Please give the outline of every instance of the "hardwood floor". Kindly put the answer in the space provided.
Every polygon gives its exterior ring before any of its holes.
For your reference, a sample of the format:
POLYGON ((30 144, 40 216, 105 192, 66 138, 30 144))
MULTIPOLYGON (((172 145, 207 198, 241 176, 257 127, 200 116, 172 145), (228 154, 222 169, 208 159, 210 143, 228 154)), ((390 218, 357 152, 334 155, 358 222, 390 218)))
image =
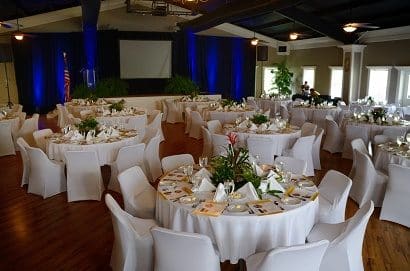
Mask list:
MULTIPOLYGON (((44 200, 39 196, 27 194, 27 187, 19 187, 22 173, 22 165, 20 155, 12 156, 0 157, 0 270, 110 270, 109 264, 113 239, 113 231, 109 213, 103 201, 91 201, 68 203, 66 192, 44 200)), ((399 271, 410 270, 410 230, 397 224, 379 220, 380 207, 376 209, 367 227, 363 250, 363 260, 366 271, 386 270, 399 271)), ((202 150, 202 141, 189 138, 183 134, 183 124, 163 124, 166 141, 161 143, 160 152, 161 156, 182 153, 192 153, 197 160, 202 150)), ((334 155, 321 151, 322 170, 316 172, 319 181, 328 169, 336 169, 348 175, 352 161, 343 159, 338 155, 334 155)), ((40 128, 49 127, 56 131, 56 119, 48 120, 41 116, 40 123, 40 128)), ((351 217, 358 209, 356 204, 349 199, 347 210, 347 217, 351 217)), ((227 271, 236 270, 239 266, 224 263, 221 269, 227 271)), ((108 167, 103 167, 103 174, 106 185, 110 173, 108 167)), ((122 205, 122 199, 120 195, 114 192, 110 192, 122 205)))

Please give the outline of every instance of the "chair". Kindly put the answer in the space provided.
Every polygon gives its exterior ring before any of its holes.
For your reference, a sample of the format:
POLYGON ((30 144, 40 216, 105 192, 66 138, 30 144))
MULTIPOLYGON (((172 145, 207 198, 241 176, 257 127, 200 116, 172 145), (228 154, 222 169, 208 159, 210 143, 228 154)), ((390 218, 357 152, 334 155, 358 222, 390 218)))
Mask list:
POLYGON ((166 122, 169 123, 174 123, 183 122, 182 115, 180 111, 177 108, 173 99, 166 99, 165 102, 167 109, 167 115, 166 122))
POLYGON ((367 224, 374 209, 373 202, 369 201, 352 217, 346 221, 341 223, 335 224, 319 223, 315 225, 307 237, 308 242, 315 242, 321 240, 329 240, 330 244, 325 253, 320 267, 320 271, 363 271, 362 250, 364 236, 367 224))
POLYGON ((299 109, 297 108, 292 110, 292 114, 290 120, 290 124, 295 126, 302 127, 302 126, 306 121, 306 117, 304 112, 303 109, 299 109))
POLYGON ((11 129, 11 123, 9 122, 0 122, 0 139, 1 137, 0 144, 0 156, 13 155, 15 155, 15 147, 13 141, 11 129))
POLYGON ((164 172, 169 172, 181 166, 188 165, 193 165, 195 164, 193 156, 190 154, 180 154, 176 155, 169 156, 162 158, 161 162, 162 168, 164 172))
POLYGON ((263 164, 267 164, 272 165, 274 161, 274 141, 270 138, 258 136, 250 136, 247 140, 247 144, 249 152, 252 156, 254 156, 259 155, 260 159, 258 160, 263 164))
POLYGON ((86 200, 100 200, 104 189, 103 180, 101 175, 101 171, 96 152, 90 151, 67 151, 65 153, 67 172, 67 194, 68 202, 86 200))
POLYGON ((349 194, 352 184, 352 180, 348 177, 340 172, 333 170, 329 170, 322 179, 320 184, 318 188, 319 190, 319 222, 324 223, 329 223, 333 224, 343 222, 345 221, 345 213, 346 205, 349 194))
POLYGON ((121 208, 115 200, 110 194, 105 194, 105 203, 110 211, 114 233, 114 242, 111 255, 110 265, 114 271, 120 271, 133 270, 140 271, 153 270, 153 240, 150 232, 150 228, 157 226, 156 222, 151 219, 144 219, 133 217, 122 210, 121 208))
POLYGON ((368 130, 363 128, 363 127, 351 125, 347 125, 346 128, 346 132, 344 144, 343 149, 342 158, 352 159, 353 155, 353 150, 351 144, 352 140, 356 139, 357 138, 361 138, 363 141, 365 146, 368 146, 369 141, 368 134, 368 130))
POLYGON ((30 164, 28 155, 27 151, 27 147, 30 147, 24 139, 20 137, 21 138, 18 138, 16 142, 19 148, 22 159, 23 165, 23 171, 21 183, 21 186, 25 186, 24 185, 29 183, 30 164))
POLYGON ((202 156, 207 157, 212 157, 212 138, 211 134, 207 128, 202 126, 201 128, 203 137, 203 147, 202 156))
POLYGON ((386 192, 384 198, 380 215, 380 220, 386 220, 395 222, 410 228, 410 213, 407 208, 410 204, 410 200, 409 196, 410 192, 410 184, 409 180, 410 172, 410 168, 401 165, 389 164, 389 180, 387 184, 386 192))
POLYGON ((148 144, 148 143, 153 137, 158 136, 161 138, 161 131, 157 129, 151 127, 147 127, 145 130, 145 134, 143 140, 142 138, 142 143, 148 144))
POLYGON ((165 100, 161 100, 162 110, 163 115, 162 116, 162 121, 166 121, 167 119, 167 110, 168 112, 167 106, 165 102, 165 100))
POLYGON ((191 107, 185 107, 185 134, 188 134, 190 130, 192 121, 191 113, 192 111, 191 107))
POLYGON ((314 176, 314 169, 313 165, 312 152, 315 136, 313 135, 310 136, 302 137, 298 138, 294 145, 293 144, 292 148, 283 152, 283 156, 289 156, 294 158, 301 159, 307 162, 306 175, 307 176, 314 176))
POLYGON ((256 102, 255 99, 248 99, 246 103, 249 108, 255 110, 255 111, 259 110, 259 107, 256 102))
POLYGON ((44 151, 42 152, 46 152, 46 143, 47 145, 46 137, 54 133, 53 132, 51 129, 41 129, 43 130, 34 131, 33 133, 33 137, 35 142, 37 146, 38 147, 44 151))
POLYGON ((350 196, 361 208, 364 203, 370 200, 374 202, 375 207, 381 207, 385 192, 388 178, 386 175, 375 169, 371 159, 368 155, 358 150, 354 150, 356 158, 356 167, 354 176, 352 179, 352 187, 350 192, 350 196))
POLYGON ((246 271, 269 271, 273 270, 272 267, 276 270, 294 270, 315 271, 319 270, 322 259, 329 244, 329 240, 321 240, 321 241, 300 245, 274 248, 267 252, 262 252, 254 254, 246 258, 246 271))
POLYGON ((304 175, 306 170, 307 164, 307 162, 303 160, 294 158, 292 157, 280 156, 275 158, 274 164, 276 165, 282 162, 283 164, 283 171, 288 172, 290 172, 297 175, 304 175))
POLYGON ((227 153, 227 150, 229 143, 226 135, 216 134, 211 134, 212 140, 212 150, 213 156, 224 155, 227 153))
POLYGON ((324 131, 322 128, 318 127, 315 134, 315 139, 313 144, 312 153, 312 157, 313 161, 314 169, 321 170, 320 154, 320 150, 322 139, 324 132, 324 131))
POLYGON ((125 146, 121 148, 118 152, 117 158, 111 165, 111 173, 110 180, 108 185, 108 189, 118 192, 120 192, 120 188, 117 177, 119 173, 123 172, 125 170, 134 166, 138 166, 142 167, 142 168, 145 173, 144 159, 145 143, 141 143, 135 145, 125 146))
POLYGON ((179 232, 159 227, 151 228, 151 232, 154 240, 154 249, 155 271, 220 271, 220 261, 218 256, 215 251, 211 241, 209 237, 205 235, 194 233, 179 232))
POLYGON ((158 179, 162 174, 161 163, 159 157, 159 153, 160 135, 153 137, 146 145, 144 156, 145 167, 147 171, 148 175, 149 180, 152 182, 158 179))
POLYGON ((343 140, 344 140, 342 131, 341 130, 337 124, 333 119, 326 118, 326 135, 325 140, 323 145, 323 149, 328 151, 331 153, 335 153, 342 152, 343 148, 343 140))
POLYGON ((40 149, 27 146, 26 147, 29 163, 29 172, 28 193, 32 193, 34 194, 41 195, 44 199, 58 194, 67 190, 65 174, 64 173, 64 163, 55 161, 49 160, 45 153, 40 149))
POLYGON ((58 104, 56 105, 57 109, 57 112, 58 116, 57 125, 61 128, 65 127, 66 123, 63 112, 62 107, 64 107, 60 104, 58 104))
POLYGON ((80 115, 81 119, 85 119, 86 118, 94 113, 93 110, 87 109, 86 110, 82 110, 80 111, 80 115))
POLYGON ((220 121, 218 120, 211 120, 207 122, 207 127, 210 133, 213 134, 218 133, 222 133, 222 125, 220 121))
POLYGON ((356 162, 356 157, 354 151, 354 150, 358 150, 367 155, 370 156, 370 154, 365 144, 361 138, 358 138, 351 141, 351 144, 353 152, 352 158, 353 156, 353 161, 351 170, 349 174, 349 176, 352 180, 354 178, 357 161, 356 162))
POLYGON ((67 124, 73 125, 77 125, 77 124, 81 123, 81 119, 79 118, 74 117, 72 114, 68 114, 67 119, 67 124))
POLYGON ((191 114, 191 124, 189 132, 189 137, 192 137, 196 139, 200 139, 203 137, 202 134, 201 128, 202 126, 206 126, 207 124, 202 118, 199 112, 197 111, 192 111, 191 114))
MULTIPOLYGON (((148 129, 152 129, 159 130, 160 134, 161 143, 165 139, 162 128, 162 121, 161 123, 163 113, 159 113, 153 118, 153 119, 151 122, 150 121, 146 127, 146 132, 148 129)), ((159 112, 159 110, 155 110, 153 111, 157 111, 159 112)))
POLYGON ((120 173, 118 177, 122 195, 123 195, 125 211, 131 215, 142 218, 154 218, 155 213, 156 191, 150 184, 143 171, 139 166, 134 166, 120 173))
POLYGON ((317 128, 318 128, 317 125, 309 122, 305 122, 301 127, 301 135, 302 137, 306 136, 315 135, 317 128))
MULTIPOLYGON (((159 113, 160 115, 161 111, 157 109, 152 109, 154 110, 150 110, 147 114, 147 125, 151 124, 155 119, 158 115, 159 113)), ((162 120, 162 116, 161 114, 161 118, 162 120)))
POLYGON ((129 118, 128 122, 125 125, 125 129, 130 130, 135 130, 138 132, 140 140, 141 140, 144 138, 146 125, 147 121, 147 117, 144 113, 144 115, 133 116, 129 118))
POLYGON ((280 114, 281 118, 285 120, 289 120, 289 112, 286 106, 284 105, 280 105, 280 114))
POLYGON ((35 141, 33 136, 33 132, 38 130, 38 125, 39 115, 37 114, 33 114, 32 118, 28 119, 25 120, 22 126, 18 132, 16 136, 16 138, 21 137, 23 137, 27 143, 31 146, 35 146, 35 141))

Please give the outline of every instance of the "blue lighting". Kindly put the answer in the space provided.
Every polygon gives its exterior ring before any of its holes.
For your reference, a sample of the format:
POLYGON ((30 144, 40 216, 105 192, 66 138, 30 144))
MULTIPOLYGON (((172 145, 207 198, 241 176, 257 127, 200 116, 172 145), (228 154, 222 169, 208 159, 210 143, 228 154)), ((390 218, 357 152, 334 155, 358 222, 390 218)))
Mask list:
POLYGON ((95 66, 97 46, 97 26, 95 25, 89 25, 85 24, 83 28, 84 46, 85 55, 86 61, 86 76, 87 84, 90 88, 95 86, 95 66))
POLYGON ((206 65, 208 90, 211 94, 215 93, 217 89, 217 85, 218 61, 218 42, 217 38, 213 37, 208 39, 206 44, 207 46, 207 63, 206 65))
POLYGON ((41 107, 43 103, 44 80, 43 75, 43 61, 40 44, 35 45, 37 46, 33 46, 32 62, 32 66, 33 74, 32 72, 33 80, 33 100, 35 108, 37 112, 41 107))
POLYGON ((56 73, 55 75, 57 79, 57 91, 58 93, 57 98, 60 103, 63 103, 64 101, 64 60, 63 53, 64 51, 59 48, 60 49, 56 50, 56 54, 57 54, 55 58, 56 60, 56 73))
POLYGON ((244 61, 243 48, 243 40, 238 38, 236 38, 232 40, 232 56, 233 72, 232 77, 233 75, 231 91, 233 96, 235 100, 240 100, 244 93, 243 84, 242 79, 243 81, 243 65, 244 61))
POLYGON ((194 33, 192 32, 188 32, 187 34, 188 58, 188 73, 190 74, 191 78, 194 82, 198 83, 197 72, 197 68, 196 49, 196 37, 194 33))

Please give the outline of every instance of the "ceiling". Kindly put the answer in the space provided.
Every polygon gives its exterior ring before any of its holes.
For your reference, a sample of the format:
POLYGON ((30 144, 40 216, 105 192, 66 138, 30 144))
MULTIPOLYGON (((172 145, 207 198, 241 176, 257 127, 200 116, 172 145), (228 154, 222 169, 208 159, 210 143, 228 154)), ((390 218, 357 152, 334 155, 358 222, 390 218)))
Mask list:
MULTIPOLYGON (((198 13, 203 15, 194 19, 180 23, 180 27, 197 32, 225 23, 230 23, 281 41, 288 41, 290 32, 297 32, 302 34, 299 39, 322 37, 326 36, 344 43, 351 43, 358 39, 357 32, 372 30, 359 28, 355 33, 345 33, 342 29, 343 24, 350 22, 370 23, 383 29, 410 25, 410 1, 405 0, 307 0, 209 0, 205 3, 191 4, 182 4, 182 0, 168 0, 168 2, 193 10, 198 13)), ((0 11, 0 21, 4 21, 80 5, 81 0, 2 0, 2 7, 0 11)), ((138 0, 129 0, 135 2, 138 0)), ((108 0, 102 2, 110 2, 108 0)))

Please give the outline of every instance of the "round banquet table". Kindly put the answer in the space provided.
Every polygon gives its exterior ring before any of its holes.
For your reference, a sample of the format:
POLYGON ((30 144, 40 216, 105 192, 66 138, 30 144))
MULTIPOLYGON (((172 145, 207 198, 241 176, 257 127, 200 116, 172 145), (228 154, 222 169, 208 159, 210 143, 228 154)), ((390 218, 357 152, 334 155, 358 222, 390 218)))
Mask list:
POLYGON ((64 153, 67 151, 95 151, 97 154, 100 166, 101 166, 113 163, 116 160, 119 149, 125 146, 137 144, 140 142, 139 136, 137 135, 130 137, 121 139, 117 141, 111 142, 98 143, 90 144, 68 143, 57 143, 47 138, 46 152, 49 158, 53 160, 65 162, 65 157, 64 153))
POLYGON ((228 123, 235 123, 235 120, 240 117, 251 117, 255 114, 255 110, 245 111, 228 111, 208 110, 204 110, 203 115, 204 120, 218 120, 220 121, 222 125, 228 123))
POLYGON ((337 107, 326 107, 322 108, 318 107, 292 107, 291 110, 291 114, 297 114, 296 111, 303 111, 305 115, 307 121, 318 125, 318 127, 325 129, 326 125, 325 124, 325 119, 326 115, 331 115, 337 123, 341 109, 337 107))
POLYGON ((6 118, 0 119, 0 122, 3 122, 10 123, 11 128, 11 132, 14 139, 15 134, 16 136, 20 128, 20 121, 19 117, 14 117, 10 118, 8 117, 6 118))
POLYGON ((70 102, 66 102, 65 105, 69 113, 73 114, 73 116, 77 117, 81 117, 80 112, 86 110, 90 110, 94 112, 95 112, 101 109, 102 108, 105 110, 109 109, 110 104, 99 104, 85 105, 75 104, 70 102))
POLYGON ((280 106, 283 105, 287 107, 288 105, 288 104, 292 103, 292 100, 273 100, 269 99, 257 98, 256 101, 259 108, 263 110, 263 112, 274 109, 274 113, 276 113, 280 112, 280 106))
POLYGON ((192 109, 201 113, 202 109, 205 108, 209 107, 211 104, 216 102, 215 100, 199 101, 184 101, 176 100, 176 104, 177 108, 181 114, 185 112, 185 108, 187 107, 191 107, 192 109))
MULTIPOLYGON (((283 206, 284 211, 280 213, 260 216, 247 212, 243 213, 231 213, 225 210, 219 217, 193 214, 194 208, 190 205, 184 205, 177 200, 173 201, 165 199, 158 191, 156 203, 156 218, 160 225, 173 230, 203 234, 209 236, 212 242, 217 248, 219 252, 221 262, 228 260, 233 264, 237 263, 239 259, 243 259, 255 253, 269 250, 276 247, 304 244, 307 236, 317 221, 319 209, 319 196, 313 201, 307 200, 296 206, 283 206)), ((158 187, 160 192, 161 186, 158 187)))
POLYGON ((258 132, 246 130, 235 128, 229 128, 225 127, 223 131, 225 135, 229 133, 229 132, 233 132, 238 135, 238 143, 237 143, 239 147, 245 147, 248 137, 263 137, 268 138, 273 140, 274 148, 273 146, 274 151, 274 155, 281 156, 284 150, 291 148, 296 141, 301 135, 301 129, 285 129, 281 132, 277 131, 277 132, 270 131, 258 132))
POLYGON ((96 119, 99 122, 97 123, 103 124, 107 126, 114 126, 123 125, 128 123, 130 119, 135 118, 146 118, 145 112, 144 114, 132 115, 126 115, 120 116, 122 115, 114 116, 97 116, 96 119))
POLYGON ((391 164, 396 164, 408 167, 410 167, 410 151, 408 152, 401 153, 397 153, 397 147, 388 147, 391 145, 387 144, 382 144, 382 146, 379 146, 376 153, 374 158, 374 162, 375 168, 385 173, 389 172, 388 171, 388 165, 391 164))

